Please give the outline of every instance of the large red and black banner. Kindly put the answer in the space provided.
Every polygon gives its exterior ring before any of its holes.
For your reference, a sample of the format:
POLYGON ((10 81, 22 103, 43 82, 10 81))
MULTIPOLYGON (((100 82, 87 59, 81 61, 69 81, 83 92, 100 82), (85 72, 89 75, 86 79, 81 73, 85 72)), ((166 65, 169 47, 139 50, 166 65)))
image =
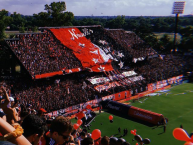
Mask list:
POLYGON ((50 29, 52 32, 61 43, 70 49, 74 51, 73 52, 77 58, 81 61, 82 66, 85 68, 89 68, 91 72, 92 71, 97 72, 108 71, 112 71, 113 69, 113 67, 111 65, 111 61, 110 57, 107 56, 109 55, 105 55, 100 48, 85 37, 83 33, 82 34, 78 28, 60 28, 58 29, 50 29))

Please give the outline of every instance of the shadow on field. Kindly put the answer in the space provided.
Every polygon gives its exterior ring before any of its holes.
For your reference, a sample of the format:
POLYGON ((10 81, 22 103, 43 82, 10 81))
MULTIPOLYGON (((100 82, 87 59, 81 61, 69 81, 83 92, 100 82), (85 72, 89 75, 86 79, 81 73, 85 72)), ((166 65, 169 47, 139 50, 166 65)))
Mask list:
POLYGON ((164 132, 160 133, 158 135, 164 134, 164 132))
POLYGON ((118 113, 104 109, 102 110, 108 113, 113 114, 122 118, 123 118, 139 123, 145 125, 149 127, 158 127, 148 122, 144 121, 131 117, 124 115, 120 113, 118 113))
POLYGON ((161 128, 163 128, 163 126, 159 125, 161 126, 156 126, 152 127, 152 129, 161 128))
POLYGON ((121 133, 119 134, 114 134, 110 136, 114 137, 121 138, 128 135, 128 133, 126 134, 121 135, 121 133))

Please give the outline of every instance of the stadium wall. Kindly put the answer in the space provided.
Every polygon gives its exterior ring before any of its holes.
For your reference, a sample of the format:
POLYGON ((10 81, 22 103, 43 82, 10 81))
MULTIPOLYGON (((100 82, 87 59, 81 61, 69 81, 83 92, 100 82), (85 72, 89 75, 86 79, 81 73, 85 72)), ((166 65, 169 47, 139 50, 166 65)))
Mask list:
POLYGON ((84 108, 85 105, 89 104, 93 106, 97 105, 100 102, 108 99, 120 102, 120 103, 123 102, 135 99, 139 99, 140 98, 148 95, 149 94, 162 90, 167 89, 171 87, 171 85, 178 84, 176 85, 183 83, 183 75, 178 75, 180 76, 173 77, 166 80, 159 81, 155 83, 149 84, 148 85, 148 90, 144 92, 138 94, 134 96, 131 95, 131 91, 125 91, 110 95, 103 97, 99 99, 92 100, 85 103, 83 103, 76 105, 63 109, 62 109, 48 113, 49 116, 56 116, 60 114, 60 113, 71 114, 77 113, 79 108, 84 108))
POLYGON ((106 100, 102 102, 101 103, 103 108, 114 113, 122 116, 134 118, 139 120, 140 121, 144 121, 152 124, 157 125, 163 121, 164 117, 162 114, 157 113, 143 109, 139 108, 129 105, 125 105, 125 104, 110 100, 106 100))

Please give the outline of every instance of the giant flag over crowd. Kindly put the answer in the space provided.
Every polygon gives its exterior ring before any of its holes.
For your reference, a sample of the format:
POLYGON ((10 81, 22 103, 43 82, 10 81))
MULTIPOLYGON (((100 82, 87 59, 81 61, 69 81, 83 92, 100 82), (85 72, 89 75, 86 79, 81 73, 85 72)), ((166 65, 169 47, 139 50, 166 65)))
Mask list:
POLYGON ((107 55, 105 55, 101 49, 85 37, 83 33, 82 34, 78 28, 60 28, 58 29, 50 29, 56 37, 57 39, 61 41, 61 43, 70 49, 74 51, 73 52, 77 58, 81 61, 83 67, 85 68, 89 68, 91 72, 92 71, 97 72, 105 71, 109 71, 113 70, 113 68, 111 64, 111 58, 107 55))

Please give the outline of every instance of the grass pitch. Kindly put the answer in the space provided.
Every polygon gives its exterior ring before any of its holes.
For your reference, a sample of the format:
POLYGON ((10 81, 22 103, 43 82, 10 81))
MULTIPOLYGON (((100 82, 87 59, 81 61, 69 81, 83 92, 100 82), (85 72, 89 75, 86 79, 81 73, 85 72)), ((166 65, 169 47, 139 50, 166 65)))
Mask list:
MULTIPOLYGON (((140 99, 139 102, 131 103, 130 105, 145 109, 162 114, 169 119, 168 123, 166 127, 166 132, 164 133, 162 126, 158 127, 154 126, 152 127, 118 116, 105 112, 97 115, 94 122, 91 123, 90 130, 87 131, 91 132, 95 129, 100 129, 103 137, 105 135, 110 136, 121 137, 127 141, 131 143, 131 145, 135 145, 137 141, 131 141, 134 137, 130 132, 131 130, 136 129, 138 134, 143 138, 149 138, 152 142, 149 144, 156 145, 182 145, 186 142, 179 141, 174 138, 172 133, 174 129, 182 125, 189 135, 193 130, 193 84, 189 83, 184 84, 180 85, 170 88, 170 91, 166 93, 162 93, 158 95, 140 99), (128 129, 128 134, 122 137, 124 127, 128 129), (113 123, 110 123, 108 119, 109 115, 113 115, 113 123), (122 128, 121 129, 121 134, 118 133, 118 127, 122 128)), ((75 120, 72 121, 75 122, 75 120)))
MULTIPOLYGON (((155 32, 157 33, 153 33, 157 36, 158 39, 162 38, 164 34, 167 34, 169 37, 170 41, 173 41, 174 37, 174 33, 161 33, 155 32)), ((179 44, 181 40, 181 35, 178 33, 177 32, 177 38, 176 40, 179 44)))

